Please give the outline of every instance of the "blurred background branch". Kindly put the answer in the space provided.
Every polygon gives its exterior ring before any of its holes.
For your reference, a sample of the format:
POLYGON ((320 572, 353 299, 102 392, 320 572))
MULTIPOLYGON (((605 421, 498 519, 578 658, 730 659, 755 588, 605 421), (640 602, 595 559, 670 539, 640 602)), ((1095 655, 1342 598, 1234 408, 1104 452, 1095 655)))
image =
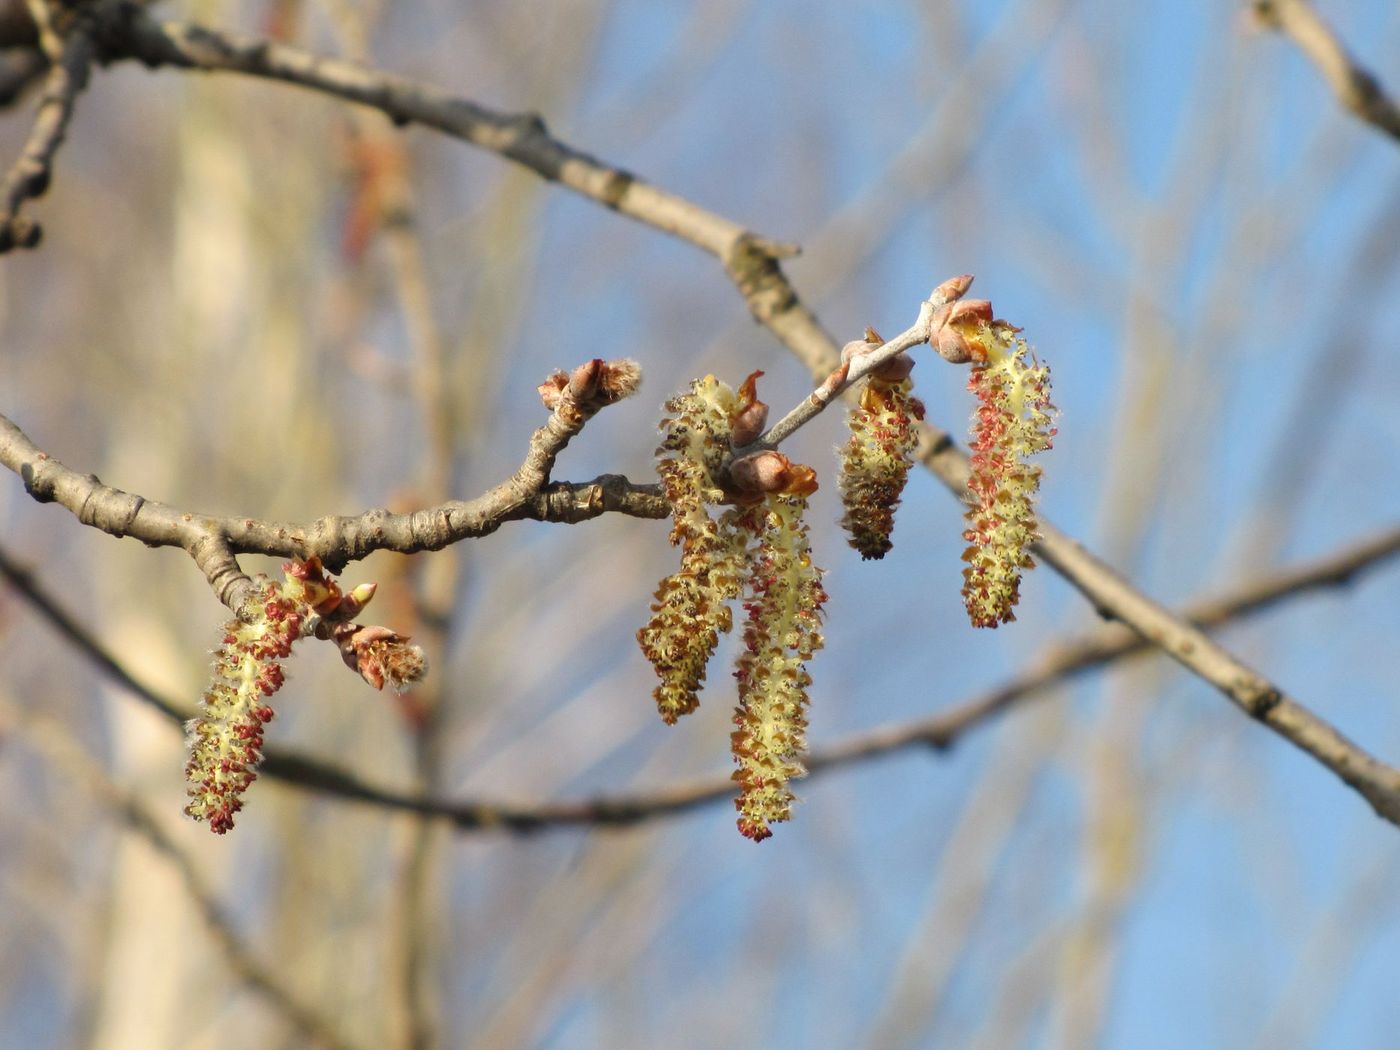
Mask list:
POLYGON ((1400 107, 1391 99, 1375 76, 1353 59, 1342 42, 1306 0, 1253 0, 1250 10, 1259 24, 1274 29, 1287 36, 1318 69, 1342 106, 1389 137, 1400 141, 1400 107))

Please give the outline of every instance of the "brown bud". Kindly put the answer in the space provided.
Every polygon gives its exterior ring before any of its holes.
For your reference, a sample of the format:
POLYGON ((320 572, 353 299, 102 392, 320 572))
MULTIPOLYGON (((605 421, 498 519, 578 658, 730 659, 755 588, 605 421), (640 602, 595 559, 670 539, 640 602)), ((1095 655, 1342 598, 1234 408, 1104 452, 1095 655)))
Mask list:
POLYGON ((940 305, 953 302, 962 298, 970 287, 974 280, 973 275, 965 274, 946 280, 934 289, 929 300, 940 305))
POLYGON ((991 301, 975 299, 973 300, 961 300, 949 305, 946 324, 969 323, 991 323, 993 319, 993 313, 991 301))
POLYGON ((870 377, 889 384, 900 383, 909 376, 915 363, 914 359, 907 353, 900 353, 876 368, 870 373, 870 377))
POLYGON ((785 454, 774 451, 760 451, 738 459, 731 465, 730 476, 736 488, 745 493, 778 493, 805 496, 817 491, 816 472, 809 466, 793 464, 785 454))
POLYGON ((933 322, 934 334, 931 341, 941 356, 952 363, 964 363, 972 359, 972 344, 965 338, 964 331, 967 327, 991 323, 993 319, 991 302, 986 300, 960 300, 949 304, 935 313, 933 322))
POLYGON ((849 341, 842 349, 840 359, 842 364, 849 364, 857 357, 866 353, 871 349, 871 345, 864 339, 849 341))
POLYGON ((568 388, 572 397, 581 402, 591 400, 597 393, 605 363, 602 359, 595 358, 574 369, 569 379, 568 388))
POLYGON ((569 383, 569 376, 562 371, 556 371, 549 376, 544 383, 540 384, 537 388, 538 393, 545 408, 551 411, 556 408, 563 396, 563 392, 569 383))
POLYGON ((741 448, 757 439, 765 429, 769 408, 767 404, 757 399, 756 380, 765 374, 761 371, 754 371, 745 380, 737 392, 740 403, 732 418, 730 441, 733 448, 741 448))
POLYGON ((575 368, 571 374, 560 371, 553 372, 537 389, 544 406, 552 411, 567 399, 576 405, 591 409, 616 402, 634 393, 640 384, 641 370, 637 362, 627 359, 608 361, 595 358, 575 368))
MULTIPOLYGON (((872 377, 886 383, 897 383, 908 377, 915 361, 906 354, 901 353, 878 367, 868 374, 872 377)), ((864 340, 856 340, 846 343, 841 352, 841 364, 850 364, 855 358, 872 352, 882 346, 885 342, 873 328, 867 327, 864 340)))

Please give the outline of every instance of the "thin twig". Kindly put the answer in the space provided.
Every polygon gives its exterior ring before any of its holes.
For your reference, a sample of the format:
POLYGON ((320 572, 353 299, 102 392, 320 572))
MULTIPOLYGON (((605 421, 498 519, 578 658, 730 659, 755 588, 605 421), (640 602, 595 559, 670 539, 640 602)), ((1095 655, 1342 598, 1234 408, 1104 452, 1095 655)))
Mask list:
POLYGON ((1320 72, 1344 107, 1391 138, 1400 140, 1400 107, 1386 94, 1376 77, 1354 60, 1338 37, 1305 0, 1254 0, 1250 6, 1252 15, 1259 24, 1281 32, 1292 40, 1320 72))
POLYGON ((79 23, 63 41, 61 53, 50 67, 31 131, 19 156, 0 181, 0 254, 16 248, 34 248, 42 239, 42 228, 38 223, 21 215, 21 210, 26 201, 39 198, 49 189, 55 156, 63 141, 79 93, 86 87, 94 52, 92 33, 86 23, 79 23))
POLYGON ((972 275, 963 275, 944 282, 932 291, 929 298, 922 303, 915 323, 896 336, 859 354, 848 362, 843 361, 805 398, 748 447, 735 451, 735 457, 763 448, 774 448, 821 413, 834 399, 849 390, 860 380, 882 365, 915 346, 931 342, 948 316, 947 307, 963 295, 972 282, 972 275))
MULTIPOLYGON (((525 833, 552 827, 629 824, 665 816, 732 797, 733 783, 725 773, 635 795, 538 805, 442 800, 382 789, 328 763, 269 747, 260 774, 337 797, 448 820, 458 831, 497 830, 525 833)), ((1152 650, 1156 647, 1120 625, 1107 625, 1086 638, 1052 649, 1032 668, 985 693, 929 717, 861 733, 809 755, 805 763, 811 776, 913 747, 947 749, 971 729, 1069 679, 1116 660, 1152 650)), ((1186 608, 1181 617, 1207 629, 1252 616, 1290 597, 1317 589, 1345 585, 1400 554, 1399 526, 1324 557, 1186 608)), ((39 614, 105 674, 181 726, 188 716, 180 704, 164 698, 134 678, 110 653, 0 548, 0 571, 39 614)))

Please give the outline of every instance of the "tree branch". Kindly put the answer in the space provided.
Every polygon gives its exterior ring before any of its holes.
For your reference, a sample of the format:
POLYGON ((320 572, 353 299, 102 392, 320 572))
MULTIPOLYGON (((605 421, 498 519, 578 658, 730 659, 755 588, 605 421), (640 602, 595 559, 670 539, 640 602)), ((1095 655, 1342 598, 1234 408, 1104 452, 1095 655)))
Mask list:
MULTIPOLYGON (((523 834, 554 827, 629 824, 662 817, 733 797, 733 783, 728 774, 718 774, 635 795, 536 805, 487 801, 461 802, 407 794, 377 787, 346 771, 313 758, 268 747, 260 775, 341 798, 446 820, 460 831, 502 830, 523 834)), ((1072 678, 1119 659, 1140 655, 1157 647, 1119 625, 1107 625, 1092 634, 1049 650, 1031 669, 982 694, 928 717, 859 734, 809 755, 805 763, 811 776, 913 747, 948 749, 970 730, 1072 678)), ((1344 586, 1400 554, 1399 526, 1329 555, 1187 607, 1180 617, 1202 628, 1216 627, 1257 614, 1282 601, 1315 589, 1344 586)), ((105 675, 156 709, 178 727, 193 713, 139 682, 104 647, 0 547, 0 572, 28 602, 33 609, 105 675)))
POLYGON ((82 19, 63 40, 60 52, 48 71, 32 129, 20 154, 0 182, 0 254, 16 248, 33 248, 41 241, 42 229, 39 224, 20 215, 26 201, 40 197, 49 189, 55 156, 63 141, 78 95, 86 86, 95 51, 91 26, 82 19))
MULTIPOLYGON (((610 208, 699 246, 719 259, 754 315, 822 381, 842 364, 836 343, 799 299, 778 261, 795 250, 761 238, 735 223, 553 140, 537 115, 504 116, 432 88, 352 63, 319 57, 276 43, 241 39, 184 23, 158 23, 130 4, 106 8, 119 14, 103 21, 101 39, 104 60, 133 57, 150 65, 236 72, 288 82, 380 109, 398 123, 418 122, 493 151, 610 208)), ((1400 825, 1400 771, 1384 764, 1196 629, 1138 591, 1064 533, 1043 522, 1038 554, 1107 616, 1119 620, 1217 688, 1242 709, 1321 762, 1363 795, 1383 818, 1400 825)), ((964 496, 969 462, 945 432, 922 426, 923 463, 959 498, 964 496)), ((352 557, 359 548, 351 541, 346 547, 352 557)), ((413 550, 434 549, 426 544, 414 544, 413 550)))
POLYGON ((1376 77, 1356 62, 1336 35, 1305 0, 1253 0, 1249 8, 1257 23, 1282 33, 1291 39, 1320 72, 1344 107, 1391 138, 1400 140, 1400 107, 1386 94, 1376 77))
POLYGON ((655 485, 637 485, 618 475, 603 475, 585 483, 548 482, 555 458, 587 418, 569 423, 558 410, 533 435, 523 464, 511 478, 471 501, 454 500, 408 513, 395 514, 377 508, 355 516, 328 516, 309 523, 278 522, 244 517, 218 517, 196 514, 103 484, 95 475, 81 475, 39 449, 17 425, 0 415, 0 462, 21 477, 29 494, 38 502, 56 502, 73 513, 80 522, 116 537, 133 537, 150 546, 179 546, 193 557, 222 602, 237 613, 253 588, 252 581, 240 571, 233 556, 248 553, 305 559, 317 555, 333 573, 379 549, 411 554, 492 533, 507 521, 524 520, 577 523, 611 512, 646 518, 665 518, 671 510, 655 485))

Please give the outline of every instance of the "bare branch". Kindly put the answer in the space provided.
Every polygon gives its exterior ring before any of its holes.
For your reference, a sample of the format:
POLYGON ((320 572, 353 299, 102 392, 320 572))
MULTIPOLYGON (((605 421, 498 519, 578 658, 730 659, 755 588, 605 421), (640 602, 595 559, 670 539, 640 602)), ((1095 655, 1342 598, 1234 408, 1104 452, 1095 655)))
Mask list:
POLYGON ((309 523, 276 522, 244 517, 217 517, 192 513, 103 484, 95 475, 81 475, 40 450, 15 424, 0 415, 0 462, 22 478, 27 490, 38 502, 58 502, 84 523, 116 537, 133 537, 150 546, 175 546, 190 552, 222 602, 237 613, 252 590, 251 580, 239 570, 234 555, 248 553, 304 558, 318 555, 332 572, 379 549, 408 553, 438 549, 464 539, 490 534, 506 522, 527 519, 575 524, 611 512, 646 518, 665 518, 670 512, 656 485, 637 485, 618 475, 604 475, 585 483, 548 482, 556 457, 588 417, 569 422, 558 410, 533 435, 523 464, 511 478, 471 501, 454 500, 406 514, 373 509, 355 517, 325 517, 309 523))
POLYGON ((55 156, 64 139, 78 94, 85 88, 94 56, 94 45, 90 28, 82 22, 63 40, 61 52, 49 69, 31 132, 20 154, 0 182, 0 254, 16 248, 33 248, 41 241, 42 229, 38 223, 20 216, 21 210, 26 201, 40 197, 49 189, 55 156))
POLYGON ((1321 73, 1343 106, 1358 117, 1394 139, 1400 140, 1400 107, 1386 94, 1376 77, 1356 62, 1336 35, 1305 0, 1253 0, 1250 6, 1251 14, 1259 24, 1283 33, 1292 40, 1321 73))
MULTIPOLYGON (((662 817, 733 797, 733 781, 724 773, 633 796, 538 805, 443 800, 382 789, 330 764, 268 747, 260 774, 337 797, 447 820, 459 831, 499 830, 526 833, 553 827, 628 824, 662 817)), ((926 718, 858 734, 810 755, 806 762, 810 776, 913 747, 948 749, 968 731, 1074 677, 1114 661, 1151 651, 1157 647, 1120 625, 1107 625, 1093 634, 1050 650, 1030 669, 983 694, 926 718)), ((1331 554, 1186 608, 1180 618, 1207 629, 1249 617, 1289 598, 1318 588, 1343 586, 1400 554, 1400 526, 1331 554)), ((110 653, 0 548, 0 571, 40 615, 107 676, 181 726, 188 714, 179 703, 164 698, 134 678, 110 653)))

